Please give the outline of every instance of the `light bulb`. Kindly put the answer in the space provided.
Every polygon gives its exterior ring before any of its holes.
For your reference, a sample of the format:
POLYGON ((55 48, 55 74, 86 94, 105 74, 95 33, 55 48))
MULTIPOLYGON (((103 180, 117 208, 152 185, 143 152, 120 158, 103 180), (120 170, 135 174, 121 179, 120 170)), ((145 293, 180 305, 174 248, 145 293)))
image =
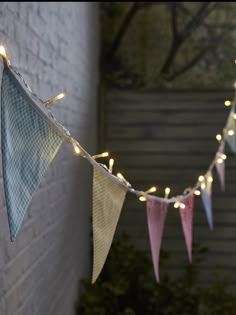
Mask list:
POLYGON ((231 101, 227 100, 224 102, 225 107, 226 106, 230 106, 231 105, 231 101))
POLYGON ((109 171, 112 173, 113 168, 114 164, 114 159, 110 159, 109 162, 109 171))
POLYGON ((202 175, 200 175, 198 179, 200 182, 204 181, 204 176, 202 175))
POLYGON ((205 182, 201 183, 201 189, 203 189, 203 191, 206 187, 205 183, 203 183, 205 182))
POLYGON ((171 188, 167 187, 165 189, 165 198, 168 198, 169 195, 171 190, 169 189, 171 188))
POLYGON ((110 156, 109 155, 109 153, 107 152, 103 152, 103 153, 91 156, 94 158, 92 159, 94 159, 106 157, 110 156))
POLYGON ((219 134, 217 134, 216 137, 217 140, 220 141, 222 140, 222 136, 219 134))
POLYGON ((151 188, 144 192, 147 193, 151 193, 156 192, 157 188, 155 187, 151 187, 151 188))
POLYGON ((175 202, 174 204, 174 208, 177 208, 175 209, 179 208, 179 202, 175 202))
POLYGON ((74 145, 74 150, 76 154, 80 154, 81 151, 80 150, 78 146, 76 145, 74 145))
POLYGON ((180 203, 180 208, 183 209, 185 208, 185 204, 184 203, 180 203))
POLYGON ((198 190, 195 190, 194 194, 198 196, 202 193, 198 190))
POLYGON ((228 130, 228 134, 229 136, 233 136, 234 134, 234 130, 228 130))
POLYGON ((218 158, 217 161, 217 163, 221 164, 222 162, 223 164, 223 159, 222 158, 218 158))
POLYGON ((221 158, 224 160, 226 160, 227 156, 225 154, 221 154, 221 158))
POLYGON ((146 201, 146 197, 142 196, 141 197, 140 195, 139 200, 143 202, 146 201))
POLYGON ((232 113, 232 116, 235 120, 236 118, 236 113, 232 113))
POLYGON ((0 46, 0 55, 6 57, 6 50, 5 50, 4 46, 0 46))
POLYGON ((213 182, 213 177, 212 176, 208 176, 207 179, 208 182, 213 182))

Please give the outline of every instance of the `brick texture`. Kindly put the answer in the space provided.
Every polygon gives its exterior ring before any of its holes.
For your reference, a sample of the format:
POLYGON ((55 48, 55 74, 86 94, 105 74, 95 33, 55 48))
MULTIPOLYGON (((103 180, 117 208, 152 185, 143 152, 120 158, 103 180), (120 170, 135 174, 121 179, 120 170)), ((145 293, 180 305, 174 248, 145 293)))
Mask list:
MULTIPOLYGON (((79 281, 84 275, 90 275, 90 228, 92 179, 92 170, 89 164, 84 160, 75 156, 70 145, 64 142, 55 160, 50 166, 46 175, 39 188, 35 194, 25 217, 24 222, 16 241, 10 243, 2 179, 2 171, 0 167, 0 309, 0 315, 69 315, 74 314, 74 304, 78 297, 79 281)), ((56 117, 91 154, 96 154, 96 125, 97 115, 96 110, 98 79, 98 44, 99 36, 98 3, 94 2, 51 2, 47 3, 33 2, 0 2, 0 44, 4 44, 11 59, 12 64, 18 68, 32 88, 46 100, 63 91, 67 97, 51 106, 56 117)))

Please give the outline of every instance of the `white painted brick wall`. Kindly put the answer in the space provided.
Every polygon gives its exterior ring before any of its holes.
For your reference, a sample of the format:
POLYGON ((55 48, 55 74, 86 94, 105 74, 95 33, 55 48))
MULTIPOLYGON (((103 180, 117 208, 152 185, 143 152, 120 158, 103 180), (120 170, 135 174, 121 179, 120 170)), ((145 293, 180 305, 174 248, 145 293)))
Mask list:
MULTIPOLYGON (((9 239, 9 233, 2 181, 2 171, 0 166, 0 304, 0 315, 74 315, 74 304, 76 300, 79 286, 79 279, 90 272, 90 227, 92 179, 92 169, 87 162, 75 156, 69 144, 64 143, 55 159, 50 166, 46 175, 38 190, 35 194, 25 217, 24 222, 16 241, 11 243, 9 239)), ((98 43, 99 37, 98 2, 50 2, 46 3, 34 2, 0 2, 0 44, 5 44, 12 63, 18 68, 32 88, 40 94, 45 100, 63 91, 67 95, 65 99, 53 105, 54 114, 71 132, 90 153, 96 153, 96 109, 98 78, 98 43)))

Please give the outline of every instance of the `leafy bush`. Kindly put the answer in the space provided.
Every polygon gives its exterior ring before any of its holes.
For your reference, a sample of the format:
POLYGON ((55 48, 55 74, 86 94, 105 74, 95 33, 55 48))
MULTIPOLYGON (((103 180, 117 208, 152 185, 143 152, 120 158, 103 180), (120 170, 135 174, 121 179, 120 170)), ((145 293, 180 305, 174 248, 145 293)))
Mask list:
MULTIPOLYGON (((160 284, 157 284, 154 277, 152 263, 150 257, 147 253, 137 250, 131 244, 127 236, 123 236, 120 240, 114 242, 108 258, 103 270, 96 283, 92 286, 91 279, 83 279, 83 291, 76 309, 77 314, 82 315, 232 315, 236 314, 236 299, 228 290, 226 283, 222 278, 219 273, 215 274, 213 283, 208 287, 201 288, 197 284, 198 278, 202 261, 207 251, 205 247, 193 245, 194 259, 193 263, 186 266, 182 275, 177 279, 171 279, 167 273, 162 275, 160 284)), ((161 251, 160 268, 165 263, 169 256, 167 252, 161 251)))

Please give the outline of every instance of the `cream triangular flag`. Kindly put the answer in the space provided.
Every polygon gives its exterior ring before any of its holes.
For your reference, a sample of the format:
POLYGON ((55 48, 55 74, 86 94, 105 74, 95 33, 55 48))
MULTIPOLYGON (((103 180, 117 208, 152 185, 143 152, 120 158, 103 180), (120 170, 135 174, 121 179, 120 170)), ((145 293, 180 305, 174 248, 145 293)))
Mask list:
POLYGON ((104 170, 99 166, 94 165, 93 186, 93 266, 92 283, 94 283, 98 277, 105 263, 108 253, 110 249, 120 215, 127 191, 126 187, 118 183, 106 173, 106 170, 104 170))

